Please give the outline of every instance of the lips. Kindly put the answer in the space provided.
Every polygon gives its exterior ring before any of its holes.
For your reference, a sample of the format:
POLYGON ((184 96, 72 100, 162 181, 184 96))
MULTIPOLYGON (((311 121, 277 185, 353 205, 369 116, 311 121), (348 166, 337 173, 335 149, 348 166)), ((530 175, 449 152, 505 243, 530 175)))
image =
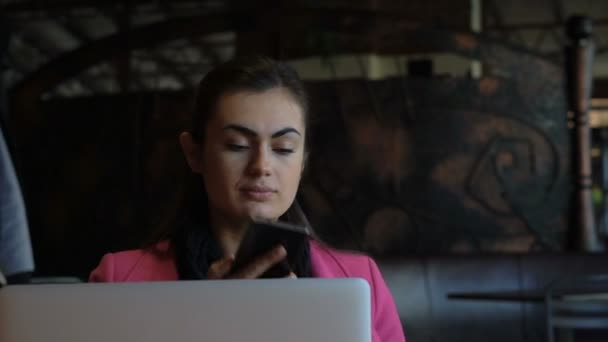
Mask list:
POLYGON ((245 186, 240 189, 241 193, 247 198, 256 201, 261 202, 269 200, 277 191, 275 189, 265 186, 245 186))

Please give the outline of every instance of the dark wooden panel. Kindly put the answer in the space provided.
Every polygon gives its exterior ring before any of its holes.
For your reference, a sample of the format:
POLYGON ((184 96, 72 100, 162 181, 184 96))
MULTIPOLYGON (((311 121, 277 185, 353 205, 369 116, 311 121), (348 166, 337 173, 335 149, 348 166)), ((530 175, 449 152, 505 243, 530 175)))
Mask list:
POLYGON ((560 249, 563 245, 568 187, 567 131, 559 103, 549 104, 556 94, 537 90, 536 104, 528 102, 531 95, 521 96, 516 82, 495 78, 477 80, 450 78, 446 79, 393 79, 371 82, 363 80, 339 81, 334 84, 318 83, 312 86, 317 124, 313 128, 313 150, 302 198, 316 227, 330 242, 349 248, 358 248, 379 255, 449 252, 458 253, 560 249))
POLYGON ((85 278, 105 252, 137 247, 158 225, 166 213, 174 207, 186 169, 177 140, 177 133, 185 127, 188 99, 187 94, 166 94, 160 97, 141 95, 85 98, 45 102, 42 106, 44 111, 43 129, 28 143, 19 145, 22 163, 20 169, 27 206, 35 254, 37 270, 41 275, 77 275, 85 278))

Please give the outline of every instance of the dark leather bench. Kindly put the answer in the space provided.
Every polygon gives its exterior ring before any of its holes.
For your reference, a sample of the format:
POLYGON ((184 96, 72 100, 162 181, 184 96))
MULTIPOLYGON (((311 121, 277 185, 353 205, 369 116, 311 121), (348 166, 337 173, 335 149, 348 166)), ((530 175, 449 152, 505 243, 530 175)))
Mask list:
POLYGON ((560 277, 596 273, 608 273, 608 255, 556 254, 528 254, 520 255, 431 256, 427 257, 414 257, 395 259, 379 259, 378 263, 395 299, 406 334, 408 342, 477 341, 483 342, 546 341, 545 312, 543 302, 458 299, 448 298, 448 294, 499 291, 542 291, 552 282, 560 277))

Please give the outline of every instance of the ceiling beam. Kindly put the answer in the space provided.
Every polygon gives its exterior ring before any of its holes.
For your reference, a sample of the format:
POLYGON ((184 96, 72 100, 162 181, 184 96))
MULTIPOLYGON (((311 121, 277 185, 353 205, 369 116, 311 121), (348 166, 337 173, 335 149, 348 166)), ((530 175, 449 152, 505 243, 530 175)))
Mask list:
MULTIPOLYGON (((443 30, 420 27, 402 20, 401 16, 394 14, 379 14, 373 11, 359 10, 324 10, 298 9, 284 11, 277 13, 261 10, 257 12, 250 10, 241 10, 187 17, 173 18, 161 22, 133 28, 127 34, 121 32, 95 40, 75 50, 66 52, 58 59, 50 62, 30 75, 18 86, 13 89, 16 95, 23 92, 25 101, 36 93, 45 91, 67 78, 75 77, 83 70, 100 61, 116 58, 129 49, 148 48, 162 43, 180 38, 187 39, 220 32, 265 32, 270 34, 278 28, 270 24, 277 19, 274 15, 295 26, 293 34, 303 34, 302 23, 321 32, 333 32, 338 37, 342 34, 347 34, 342 41, 336 40, 336 53, 353 53, 365 51, 386 54, 406 53, 410 51, 451 51, 468 55, 479 51, 461 44, 450 36, 443 30), (261 16, 265 17, 270 25, 258 26, 252 18, 261 16), (356 36, 360 43, 353 47, 351 38, 356 36)), ((289 57, 308 56, 313 46, 304 46, 295 40, 283 42, 291 49, 289 57)), ((470 34, 461 32, 458 37, 470 34)))
MULTIPOLYGON (((58 21, 62 28, 73 37, 81 42, 81 46, 89 43, 92 39, 83 29, 83 28, 75 23, 73 16, 68 15, 62 20, 58 21)), ((76 79, 88 87, 92 93, 109 92, 110 90, 105 85, 101 84, 99 78, 89 74, 85 71, 76 77, 76 79)))
MULTIPOLYGON (((192 86, 190 79, 187 74, 178 69, 175 64, 175 61, 169 58, 161 53, 156 49, 152 49, 148 51, 151 57, 152 57, 160 71, 164 70, 168 72, 182 84, 182 87, 187 88, 192 86)), ((169 2, 161 2, 159 5, 163 12, 168 15, 172 12, 172 8, 169 2)))
MULTIPOLYGON (((528 30, 551 29, 563 29, 565 24, 557 21, 551 22, 525 23, 510 25, 490 25, 484 26, 484 31, 515 31, 528 30)), ((597 27, 598 26, 608 26, 608 17, 603 17, 601 18, 593 19, 593 25, 597 27)))
MULTIPOLYGON (((27 43, 30 47, 35 49, 39 52, 41 56, 45 56, 48 61, 64 53, 64 51, 58 49, 50 42, 43 40, 42 36, 38 35, 36 40, 30 35, 22 35, 21 37, 23 42, 27 43)), ((92 92, 98 91, 102 89, 103 87, 99 85, 95 78, 83 72, 78 78, 78 82, 86 89, 92 92)))
MULTIPOLYGON (((495 27, 502 28, 506 27, 504 18, 502 13, 495 0, 488 0, 483 4, 486 4, 485 8, 487 9, 489 16, 491 16, 494 22, 495 27)), ((521 34, 517 31, 501 29, 496 31, 500 33, 505 40, 518 41, 516 42, 520 44, 526 46, 526 43, 521 34)), ((489 31, 490 26, 483 28, 483 31, 489 31)))
MULTIPOLYGON (((125 2, 113 0, 64 0, 42 1, 35 1, 21 1, 4 5, 0 5, 0 10, 5 13, 14 14, 26 14, 32 12, 42 12, 53 13, 70 11, 85 8, 112 8, 119 7, 125 2)), ((200 4, 205 2, 200 1, 186 0, 128 0, 133 5, 158 5, 159 3, 163 4, 169 2, 175 4, 200 4)))

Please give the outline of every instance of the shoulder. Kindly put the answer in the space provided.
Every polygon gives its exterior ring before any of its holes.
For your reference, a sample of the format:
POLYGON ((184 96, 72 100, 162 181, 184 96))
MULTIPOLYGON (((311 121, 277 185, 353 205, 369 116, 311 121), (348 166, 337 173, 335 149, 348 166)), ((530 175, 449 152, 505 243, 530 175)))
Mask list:
POLYGON ((372 305, 373 337, 373 341, 405 341, 403 330, 391 292, 387 286, 375 261, 370 257, 362 253, 336 250, 316 241, 311 241, 311 262, 313 270, 313 276, 323 278, 356 277, 365 279, 370 285, 372 305))
POLYGON ((99 264, 91 273, 89 279, 90 282, 116 282, 139 281, 170 280, 178 280, 177 272, 175 264, 174 255, 171 249, 168 241, 163 241, 155 245, 145 249, 138 249, 105 254, 99 264))
POLYGON ((313 272, 320 277, 361 277, 369 281, 374 272, 373 269, 377 267, 374 261, 368 256, 360 252, 337 250, 314 240, 310 242, 311 254, 311 260, 313 268, 313 272))

